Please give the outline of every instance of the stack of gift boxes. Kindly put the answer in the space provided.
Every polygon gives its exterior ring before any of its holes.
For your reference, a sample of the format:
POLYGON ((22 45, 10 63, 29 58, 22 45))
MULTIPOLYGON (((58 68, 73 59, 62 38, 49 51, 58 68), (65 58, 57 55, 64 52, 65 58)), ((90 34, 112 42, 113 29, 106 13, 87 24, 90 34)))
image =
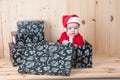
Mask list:
POLYGON ((84 46, 74 47, 72 43, 71 43, 67 45, 63 45, 57 42, 54 43, 46 41, 44 38, 44 21, 20 21, 16 23, 18 24, 17 25, 18 29, 16 32, 13 32, 11 33, 12 37, 12 43, 9 43, 10 51, 10 56, 13 66, 18 66, 18 72, 22 73, 39 74, 54 74, 59 75, 57 74, 66 75, 70 75, 71 69, 74 68, 91 68, 92 66, 92 47, 86 40, 84 46))
POLYGON ((11 33, 12 37, 12 43, 9 44, 11 51, 10 49, 11 53, 10 55, 11 59, 11 60, 14 66, 17 66, 20 62, 22 59, 22 55, 24 55, 24 51, 26 50, 26 46, 29 44, 33 43, 42 42, 44 39, 44 32, 43 34, 44 26, 43 24, 45 23, 42 21, 19 21, 18 23, 17 21, 17 26, 18 30, 11 33))

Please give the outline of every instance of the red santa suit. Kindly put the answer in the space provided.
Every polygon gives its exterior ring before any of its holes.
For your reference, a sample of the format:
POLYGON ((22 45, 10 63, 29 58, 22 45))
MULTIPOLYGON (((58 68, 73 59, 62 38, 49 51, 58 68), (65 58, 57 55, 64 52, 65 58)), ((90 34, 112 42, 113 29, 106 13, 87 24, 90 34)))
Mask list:
MULTIPOLYGON (((67 35, 66 32, 63 32, 61 35, 61 36, 58 41, 61 43, 65 40, 69 40, 68 41, 73 43, 78 46, 83 46, 84 44, 83 38, 80 34, 79 32, 76 36, 73 37, 73 38, 67 35)), ((67 24, 74 23, 80 24, 80 23, 79 19, 77 15, 73 14, 74 15, 64 15, 62 18, 62 22, 65 29, 67 28, 67 24)))
POLYGON ((68 40, 68 41, 73 43, 78 46, 83 46, 84 44, 83 38, 80 34, 80 33, 76 35, 76 36, 71 39, 70 38, 66 33, 67 32, 63 32, 59 40, 58 40, 61 44, 64 40, 68 40), (72 40, 72 41, 71 42, 71 40, 72 40))

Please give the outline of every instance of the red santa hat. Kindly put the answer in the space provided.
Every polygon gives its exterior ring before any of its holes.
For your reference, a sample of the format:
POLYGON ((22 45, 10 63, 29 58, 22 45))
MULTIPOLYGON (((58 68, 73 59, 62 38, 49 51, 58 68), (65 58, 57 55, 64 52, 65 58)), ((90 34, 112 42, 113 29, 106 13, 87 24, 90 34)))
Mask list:
POLYGON ((71 23, 75 23, 80 24, 79 17, 77 15, 73 14, 74 15, 64 15, 62 18, 62 22, 65 29, 66 31, 67 24, 71 23))

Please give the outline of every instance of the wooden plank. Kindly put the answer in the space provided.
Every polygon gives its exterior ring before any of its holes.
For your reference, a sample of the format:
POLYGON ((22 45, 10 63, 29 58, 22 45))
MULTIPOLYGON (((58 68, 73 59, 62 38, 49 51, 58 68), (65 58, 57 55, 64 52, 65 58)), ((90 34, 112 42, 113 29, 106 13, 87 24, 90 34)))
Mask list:
POLYGON ((17 13, 16 11, 17 15, 16 13, 17 17, 17 21, 20 21, 25 20, 25 0, 16 0, 16 9, 17 13))
POLYGON ((32 80, 37 79, 46 79, 44 80, 49 79, 66 79, 81 78, 119 78, 120 76, 120 56, 114 57, 105 56, 101 55, 94 55, 93 60, 93 68, 88 68, 76 69, 72 69, 70 76, 58 76, 42 75, 37 75, 25 74, 21 74, 17 72, 18 67, 13 67, 11 64, 10 60, 8 58, 4 58, 0 59, 1 62, 0 67, 0 79, 8 79, 15 80, 19 79, 23 80, 30 79, 30 80, 34 79, 32 80), (114 62, 114 66, 113 64, 114 62))
MULTIPOLYGON (((116 40, 118 37, 118 35, 116 35, 117 29, 116 29, 119 25, 117 23, 117 11, 118 13, 117 6, 117 0, 113 1, 114 0, 110 0, 111 3, 110 8, 110 24, 109 25, 110 29, 109 27, 110 31, 110 55, 113 56, 117 54, 116 48, 119 48, 117 47, 116 46, 116 40)), ((118 42, 120 42, 119 40, 118 42)))
MULTIPOLYGON (((42 14, 40 13, 43 13, 39 10, 44 7, 42 6, 41 5, 42 1, 38 0, 32 1, 34 0, 24 0, 25 16, 25 19, 28 20, 34 20, 38 19, 38 20, 42 18, 42 14), (40 12, 39 13, 39 11, 40 11, 40 12)), ((43 0, 43 2, 44 2, 44 1, 43 0)))
POLYGON ((2 25, 2 34, 3 44, 4 50, 4 54, 5 58, 7 56, 9 56, 9 50, 8 43, 11 42, 11 38, 10 35, 11 31, 9 25, 10 25, 9 14, 9 0, 2 0, 1 3, 2 3, 1 6, 1 13, 2 23, 1 21, 2 25))
MULTIPOLYGON (((2 25, 2 17, 1 13, 2 11, 1 10, 1 5, 0 7, 0 37, 1 35, 0 42, 0 57, 3 57, 4 53, 3 55, 4 52, 3 45, 3 38, 2 25)), ((0 6, 2 3, 0 0, 0 6)))
POLYGON ((80 32, 83 36, 86 40, 87 39, 87 35, 85 35, 85 29, 87 28, 88 14, 88 0, 81 0, 80 5, 80 17, 81 23, 80 32))
POLYGON ((102 47, 101 41, 102 42, 103 42, 102 37, 103 32, 102 31, 103 21, 102 23, 103 17, 102 18, 103 13, 103 9, 102 11, 103 7, 103 0, 96 0, 96 24, 95 33, 96 37, 95 35, 95 40, 96 46, 95 44, 96 53, 98 54, 102 54, 102 50, 103 52, 102 47))
MULTIPOLYGON (((9 8, 9 12, 8 17, 9 15, 9 20, 10 24, 9 22, 10 32, 12 31, 16 31, 17 29, 17 24, 16 26, 17 18, 17 6, 16 8, 17 4, 16 6, 16 0, 10 0, 8 3, 9 8)), ((11 35, 11 34, 10 33, 10 35, 11 35)))
POLYGON ((116 22, 116 27, 115 31, 116 29, 116 33, 115 36, 116 34, 115 45, 118 47, 115 48, 116 54, 116 55, 120 55, 120 36, 119 38, 120 30, 120 9, 119 11, 120 7, 120 0, 117 0, 117 9, 116 16, 117 14, 116 19, 117 19, 116 21, 117 23, 116 22))
POLYGON ((92 46, 93 50, 93 54, 95 54, 95 28, 96 24, 95 26, 96 22, 96 21, 95 17, 96 19, 95 13, 95 0, 89 0, 88 3, 88 9, 87 7, 88 11, 88 15, 87 13, 88 19, 86 23, 88 24, 86 24, 85 33, 84 34, 86 35, 86 39, 92 46))
POLYGON ((68 14, 77 14, 80 18, 81 19, 80 15, 80 11, 81 5, 80 6, 81 0, 75 0, 73 5, 73 0, 68 0, 68 4, 67 2, 68 6, 67 8, 68 14), (74 4, 75 4, 75 5, 74 6, 74 4), (72 6, 71 7, 71 5, 72 5, 72 6))
POLYGON ((111 0, 103 0, 103 16, 102 14, 103 20, 103 27, 102 25, 103 29, 102 28, 103 32, 102 37, 103 35, 103 39, 102 46, 104 46, 100 48, 103 48, 102 51, 103 49, 102 53, 104 54, 105 52, 108 56, 109 55, 111 50, 110 49, 110 28, 109 30, 110 26, 109 23, 110 25, 110 18, 109 14, 110 10, 110 2, 109 1, 111 0), (103 45, 104 44, 106 45, 103 45))

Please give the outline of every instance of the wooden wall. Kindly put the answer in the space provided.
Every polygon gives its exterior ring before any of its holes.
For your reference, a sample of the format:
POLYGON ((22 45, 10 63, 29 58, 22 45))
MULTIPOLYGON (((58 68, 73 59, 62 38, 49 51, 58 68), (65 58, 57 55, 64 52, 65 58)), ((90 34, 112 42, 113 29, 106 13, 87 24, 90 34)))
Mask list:
POLYGON ((58 39, 62 31, 63 32, 64 31, 63 28, 61 20, 62 15, 67 14, 71 14, 75 13, 79 15, 81 22, 80 32, 86 40, 90 42, 93 46, 93 53, 96 54, 101 54, 112 55, 112 56, 116 55, 120 53, 119 48, 120 50, 120 43, 119 39, 120 29, 119 24, 120 26, 120 10, 119 12, 120 6, 120 0, 74 0, 74 3, 73 0, 0 0, 0 37, 1 35, 0 42, 0 57, 7 56, 9 56, 9 50, 8 43, 10 43, 12 41, 11 36, 11 31, 16 31, 17 29, 16 23, 17 21, 26 20, 44 20, 45 22, 45 34, 46 40, 54 42, 58 39))
POLYGON ((106 54, 112 56, 119 55, 120 53, 120 36, 119 38, 120 32, 120 9, 119 11, 120 7, 120 0, 96 0, 96 25, 95 29, 96 39, 95 37, 96 41, 95 39, 96 47, 96 53, 99 54, 104 54, 102 55, 106 54))

